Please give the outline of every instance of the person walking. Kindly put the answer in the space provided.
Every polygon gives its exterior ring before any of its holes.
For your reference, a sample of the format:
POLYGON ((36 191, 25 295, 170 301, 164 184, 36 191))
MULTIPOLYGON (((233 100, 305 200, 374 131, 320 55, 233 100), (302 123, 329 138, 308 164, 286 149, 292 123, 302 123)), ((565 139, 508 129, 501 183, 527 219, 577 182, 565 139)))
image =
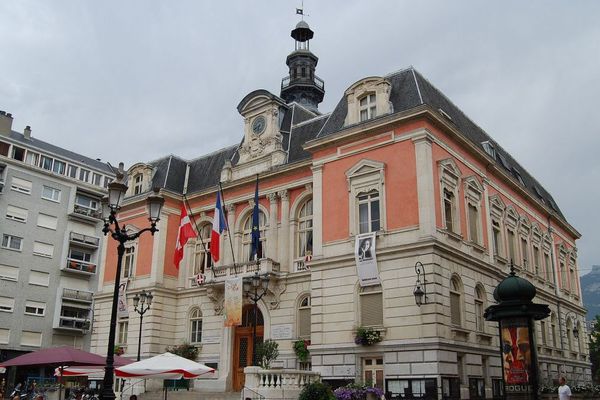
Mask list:
POLYGON ((559 399, 560 400, 570 400, 570 399, 572 395, 570 387, 566 384, 566 379, 562 375, 559 379, 559 383, 560 385, 558 389, 559 399))

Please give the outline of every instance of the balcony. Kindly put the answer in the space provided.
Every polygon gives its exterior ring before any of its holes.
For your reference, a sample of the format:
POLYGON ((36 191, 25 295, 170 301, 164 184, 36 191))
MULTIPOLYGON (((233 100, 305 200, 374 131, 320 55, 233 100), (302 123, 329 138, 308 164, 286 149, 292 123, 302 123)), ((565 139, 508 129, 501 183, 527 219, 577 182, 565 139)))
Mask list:
POLYGON ((57 328, 58 329, 70 330, 77 331, 81 332, 88 331, 90 327, 90 323, 89 319, 71 317, 59 316, 59 324, 57 328))
POLYGON ((93 292, 82 291, 73 289, 64 288, 63 291, 62 298, 68 300, 81 302, 88 303, 92 303, 93 297, 93 292))
POLYGON ((232 265, 218 266, 213 268, 213 274, 208 273, 207 279, 207 283, 223 283, 228 279, 234 277, 249 277, 253 275, 258 271, 259 274, 273 273, 278 274, 280 271, 280 264, 268 258, 260 260, 258 265, 255 261, 232 265))
POLYGON ((73 213, 70 215, 77 216, 82 216, 87 218, 85 219, 93 219, 95 223, 96 221, 94 220, 98 220, 101 219, 101 210, 84 206, 83 205, 75 204, 74 207, 73 213))
POLYGON ((73 244, 83 247, 97 249, 99 246, 100 238, 86 235, 74 232, 70 232, 69 241, 73 244))
POLYGON ((96 272, 96 264, 76 259, 71 258, 67 258, 66 260, 65 267, 61 269, 64 271, 74 272, 89 275, 94 275, 96 272))
POLYGON ((308 76, 304 77, 297 77, 292 80, 289 75, 283 78, 281 84, 281 88, 282 90, 290 86, 295 85, 316 85, 319 89, 324 90, 324 81, 320 78, 315 75, 312 79, 308 76))
POLYGON ((294 260, 293 264, 293 268, 294 272, 299 272, 310 271, 310 268, 304 258, 302 258, 294 260))

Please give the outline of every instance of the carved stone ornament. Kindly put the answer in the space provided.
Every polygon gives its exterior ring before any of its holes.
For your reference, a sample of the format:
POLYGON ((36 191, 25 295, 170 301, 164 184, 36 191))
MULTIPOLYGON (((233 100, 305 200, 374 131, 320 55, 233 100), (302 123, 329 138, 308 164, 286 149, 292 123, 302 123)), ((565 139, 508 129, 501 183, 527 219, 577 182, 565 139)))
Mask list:
POLYGON ((222 315, 224 308, 224 288, 219 288, 214 285, 208 285, 206 290, 207 296, 212 302, 214 307, 215 315, 222 315))
POLYGON ((280 190, 282 191, 278 191, 277 194, 281 199, 283 201, 288 201, 289 199, 289 191, 287 190, 280 190))
POLYGON ((277 202, 277 197, 278 199, 277 193, 269 193, 267 196, 271 204, 277 202))
POLYGON ((266 300, 271 310, 279 308, 281 295, 286 291, 287 287, 286 283, 284 279, 273 278, 268 288, 267 298, 266 300))

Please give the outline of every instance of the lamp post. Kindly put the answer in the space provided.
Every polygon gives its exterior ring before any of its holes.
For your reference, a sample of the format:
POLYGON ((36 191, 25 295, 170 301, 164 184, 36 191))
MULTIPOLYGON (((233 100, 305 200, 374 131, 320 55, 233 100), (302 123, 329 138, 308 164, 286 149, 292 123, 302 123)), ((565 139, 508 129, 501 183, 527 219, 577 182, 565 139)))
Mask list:
POLYGON ((257 318, 258 308, 257 304, 267 292, 269 282, 269 278, 268 274, 260 276, 257 270, 253 276, 249 279, 244 281, 243 286, 247 296, 253 303, 253 321, 252 342, 253 346, 252 353, 252 365, 256 366, 256 336, 257 318))
POLYGON ((153 297, 151 293, 144 290, 140 294, 136 294, 133 299, 134 309, 140 316, 139 333, 138 340, 137 361, 140 361, 141 357, 141 340, 143 321, 143 316, 150 308, 153 297))
POLYGON ((423 264, 421 262, 417 261, 415 265, 415 271, 417 275, 417 278, 414 291, 413 292, 415 299, 416 305, 420 307, 422 304, 426 304, 427 302, 426 282, 425 271, 423 264), (421 282, 420 277, 421 274, 423 274, 423 282, 421 282))
POLYGON ((155 189, 153 194, 148 196, 147 201, 147 210, 151 227, 143 229, 136 233, 128 234, 125 224, 122 228, 117 220, 117 214, 121 207, 122 201, 128 188, 126 184, 122 182, 124 177, 122 162, 119 166, 119 170, 116 175, 116 180, 108 185, 108 196, 103 199, 102 203, 104 223, 103 233, 110 236, 118 242, 117 251, 118 257, 112 303, 105 372, 104 376, 102 389, 100 398, 103 400, 114 400, 116 396, 113 389, 114 377, 114 350, 116 329, 117 309, 122 261, 125 250, 125 243, 134 240, 145 232, 150 232, 153 236, 158 230, 155 225, 159 220, 162 207, 164 203, 164 198, 158 194, 158 189, 155 189))

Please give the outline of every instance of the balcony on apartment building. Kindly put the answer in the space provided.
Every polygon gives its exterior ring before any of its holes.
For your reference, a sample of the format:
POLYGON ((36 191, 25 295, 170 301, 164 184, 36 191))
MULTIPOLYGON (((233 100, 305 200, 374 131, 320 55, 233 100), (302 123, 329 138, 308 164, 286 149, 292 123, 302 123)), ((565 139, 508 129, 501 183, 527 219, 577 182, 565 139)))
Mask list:
POLYGON ((92 275, 96 273, 97 265, 92 260, 94 259, 94 255, 99 245, 100 239, 96 237, 86 235, 74 232, 70 232, 69 239, 70 246, 68 256, 65 263, 61 269, 64 271, 69 272, 79 273, 87 275, 92 275))
POLYGON ((90 222, 96 224, 102 217, 102 212, 100 204, 100 198, 92 196, 86 193, 82 193, 78 191, 76 194, 74 207, 72 212, 68 215, 83 221, 90 222))
POLYGON ((92 305, 93 293, 91 292, 67 288, 63 288, 61 300, 60 312, 57 324, 53 327, 56 329, 66 330, 80 333, 84 333, 88 331, 91 323, 90 318, 92 305))
POLYGON ((91 304, 93 299, 93 293, 88 291, 84 291, 75 289, 63 288, 62 298, 63 300, 79 302, 91 304))

